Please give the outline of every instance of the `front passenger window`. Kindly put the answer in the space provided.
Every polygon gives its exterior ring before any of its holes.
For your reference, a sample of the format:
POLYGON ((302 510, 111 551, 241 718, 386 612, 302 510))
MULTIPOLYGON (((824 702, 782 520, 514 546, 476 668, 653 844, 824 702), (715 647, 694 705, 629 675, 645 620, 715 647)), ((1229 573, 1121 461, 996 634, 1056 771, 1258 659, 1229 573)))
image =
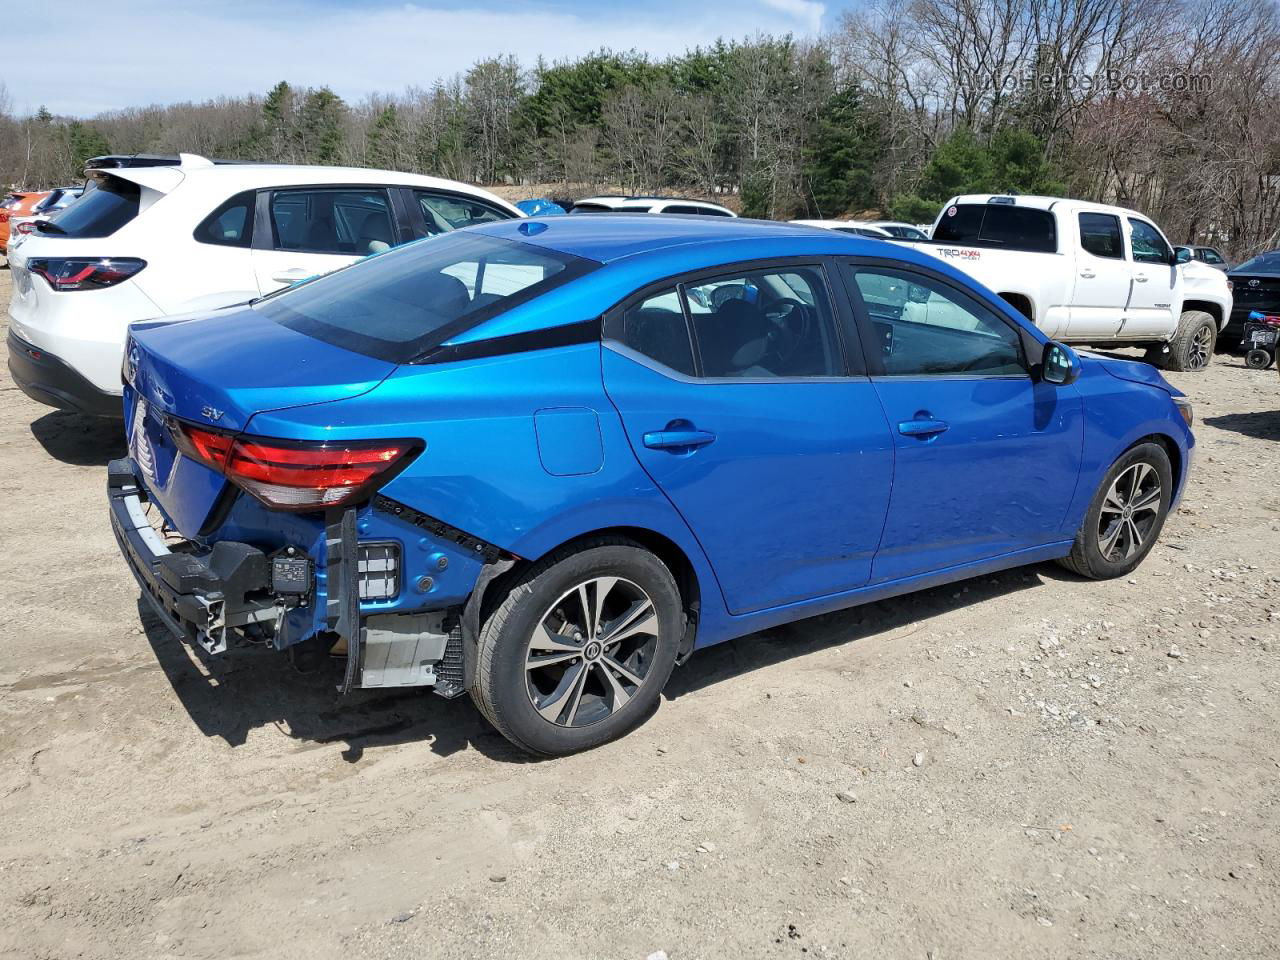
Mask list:
POLYGON ((1138 262, 1168 264, 1170 257, 1168 246, 1157 230, 1146 222, 1133 218, 1129 218, 1133 259, 1138 262))
POLYGON ((878 268, 855 268, 854 278, 880 347, 880 358, 885 376, 943 376, 950 375, 995 376, 1026 375, 1019 332, 1012 325, 973 298, 936 279, 919 273, 878 268))
POLYGON ((317 189, 280 190, 273 193, 270 205, 270 217, 273 229, 275 249, 310 253, 335 254, 360 257, 385 251, 397 243, 386 191, 377 188, 317 189))

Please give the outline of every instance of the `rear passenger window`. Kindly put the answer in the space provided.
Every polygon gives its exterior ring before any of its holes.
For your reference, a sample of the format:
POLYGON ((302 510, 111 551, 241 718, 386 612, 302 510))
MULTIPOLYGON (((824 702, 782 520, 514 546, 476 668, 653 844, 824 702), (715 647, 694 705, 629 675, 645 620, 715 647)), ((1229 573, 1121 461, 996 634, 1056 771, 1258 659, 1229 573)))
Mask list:
POLYGON ((1081 212, 1079 216, 1079 224, 1082 248, 1096 257, 1115 259, 1124 259, 1123 244, 1119 218, 1111 215, 1081 212))
POLYGON ((687 376, 695 376, 693 355, 679 293, 673 288, 650 297, 640 303, 627 308, 622 315, 618 340, 628 347, 662 365, 687 376))
POLYGON ((305 189, 277 191, 271 196, 270 213, 276 250, 362 256, 387 250, 397 242, 387 196, 383 189, 364 189, 305 189))
POLYGON ((701 377, 720 378, 826 377, 843 375, 843 364, 836 337, 832 310, 822 270, 817 267, 795 267, 784 272, 758 271, 683 286, 698 350, 701 377))
POLYGON ((248 247, 251 242, 253 220, 256 195, 254 191, 247 191, 229 199, 211 213, 195 230, 194 237, 198 242, 237 247, 248 247))
POLYGON ((1217 265, 1226 263, 1225 261, 1213 248, 1205 248, 1201 251, 1204 262, 1217 265))

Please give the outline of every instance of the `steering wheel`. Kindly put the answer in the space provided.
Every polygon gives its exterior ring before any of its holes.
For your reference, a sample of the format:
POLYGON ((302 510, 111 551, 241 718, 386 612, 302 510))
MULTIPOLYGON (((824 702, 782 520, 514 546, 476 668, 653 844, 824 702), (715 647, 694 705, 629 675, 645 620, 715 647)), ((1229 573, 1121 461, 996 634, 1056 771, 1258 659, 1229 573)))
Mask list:
POLYGON ((810 307, 799 299, 791 297, 783 297, 771 301, 763 310, 765 318, 769 321, 770 327, 767 337, 769 345, 767 349, 776 360, 786 362, 800 345, 810 339, 814 322, 810 307))

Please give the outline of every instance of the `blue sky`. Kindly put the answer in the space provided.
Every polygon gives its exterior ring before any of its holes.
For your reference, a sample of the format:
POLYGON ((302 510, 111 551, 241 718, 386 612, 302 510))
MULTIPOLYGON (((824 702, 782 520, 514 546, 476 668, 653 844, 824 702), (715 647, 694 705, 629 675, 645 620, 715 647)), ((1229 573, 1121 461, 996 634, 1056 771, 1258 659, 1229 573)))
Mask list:
POLYGON ((812 36, 835 25, 837 0, 632 0, 624 3, 581 0, 478 0, 462 5, 446 0, 392 3, 373 0, 138 0, 103 7, 100 0, 62 0, 56 41, 42 44, 39 53, 12 59, 3 79, 14 111, 25 114, 43 104, 55 113, 84 116, 115 108, 263 92, 281 78, 303 86, 327 84, 352 102, 374 92, 398 92, 411 85, 428 86, 488 55, 514 53, 528 66, 540 55, 552 61, 602 48, 637 49, 660 57, 723 37, 740 38, 758 32, 812 36))

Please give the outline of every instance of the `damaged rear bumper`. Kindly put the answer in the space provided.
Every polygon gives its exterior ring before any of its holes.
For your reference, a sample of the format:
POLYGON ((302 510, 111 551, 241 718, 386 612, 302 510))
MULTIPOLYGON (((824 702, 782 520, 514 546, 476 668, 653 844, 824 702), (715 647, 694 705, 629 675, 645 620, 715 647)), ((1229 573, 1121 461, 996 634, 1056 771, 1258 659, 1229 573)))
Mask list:
POLYGON ((258 641, 272 641, 279 649, 298 641, 279 636, 288 614, 297 608, 317 604, 315 636, 326 650, 339 650, 347 655, 342 689, 433 686, 438 694, 451 698, 465 692, 461 608, 393 614, 361 614, 359 579, 362 561, 354 507, 326 517, 324 556, 313 559, 279 553, 270 555, 247 543, 217 540, 209 548, 186 540, 170 547, 153 527, 146 514, 147 495, 130 458, 109 463, 108 494, 112 527, 119 547, 147 602, 171 632, 213 654, 225 653, 232 633, 251 631, 258 641))
POLYGON ((270 595, 270 562, 263 552, 247 544, 224 541, 205 551, 171 549, 148 521, 145 510, 145 496, 135 474, 132 459, 112 461, 108 467, 108 494, 112 527, 118 545, 145 598, 162 622, 177 636, 196 642, 211 655, 226 651, 228 629, 256 623, 275 623, 285 608, 285 603, 270 595))

